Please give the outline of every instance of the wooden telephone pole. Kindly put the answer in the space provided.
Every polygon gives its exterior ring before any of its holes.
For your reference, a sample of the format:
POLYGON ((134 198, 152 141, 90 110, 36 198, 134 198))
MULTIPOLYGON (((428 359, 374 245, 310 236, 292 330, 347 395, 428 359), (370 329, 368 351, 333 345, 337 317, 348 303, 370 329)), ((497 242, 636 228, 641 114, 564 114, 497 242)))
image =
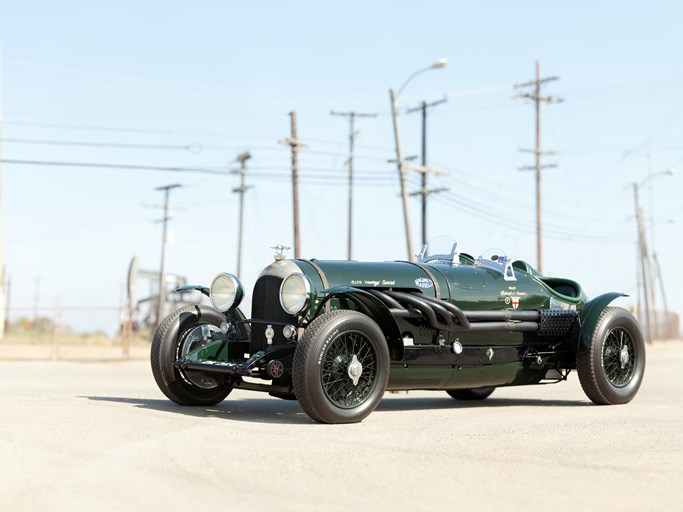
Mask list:
POLYGON ((296 112, 293 111, 289 113, 291 120, 291 135, 289 139, 281 140, 280 143, 291 146, 292 176, 293 210, 294 238, 294 258, 300 258, 299 216, 298 181, 298 154, 299 148, 307 146, 298 141, 297 136, 297 121, 296 112))
POLYGON ((636 213, 636 221, 638 233, 638 242, 641 271, 641 278, 642 294, 641 298, 643 307, 639 309, 644 312, 645 326, 645 338, 648 343, 651 343, 653 339, 653 327, 651 306, 650 301, 652 286, 652 274, 650 266, 650 261, 645 234, 644 220, 639 201, 638 185, 634 183, 634 198, 636 213))
POLYGON ((5 324, 6 320, 5 315, 5 309, 4 305, 5 301, 5 284, 4 251, 3 228, 3 211, 4 207, 3 202, 2 164, 1 146, 2 144, 2 56, 0 52, 0 340, 4 339, 5 329, 5 324))
POLYGON ((556 164, 541 165, 541 155, 545 154, 548 155, 554 153, 541 150, 540 109, 541 103, 548 103, 561 102, 562 99, 549 96, 545 97, 541 96, 541 85, 547 82, 559 79, 559 77, 554 76, 541 78, 540 73, 540 61, 536 60, 536 79, 528 82, 520 84, 516 84, 515 88, 531 87, 534 92, 523 93, 517 96, 534 102, 535 108, 535 150, 526 149, 520 151, 535 153, 535 165, 522 167, 518 170, 535 170, 536 198, 536 225, 537 247, 537 270, 542 273, 542 243, 541 200, 541 170, 545 168, 557 167, 556 164))
POLYGON ((240 176, 240 186, 233 189, 233 193, 239 193, 239 215, 238 238, 237 272, 237 276, 241 276, 241 263, 242 255, 243 233, 244 194, 251 186, 245 185, 246 161, 251 158, 251 154, 247 151, 239 154, 236 160, 240 163, 240 168, 236 171, 240 176))
POLYGON ((355 117, 376 117, 378 114, 370 113, 358 113, 354 111, 348 112, 339 112, 331 111, 331 115, 342 116, 349 117, 350 122, 349 143, 349 155, 348 159, 349 185, 348 208, 348 232, 347 255, 348 260, 352 260, 352 236, 353 214, 353 166, 354 142, 358 132, 355 131, 354 126, 355 117))
POLYGON ((413 251, 408 199, 408 195, 406 184, 406 174, 405 163, 401 143, 400 128, 398 116, 397 94, 392 87, 389 91, 396 149, 396 160, 399 178, 403 210, 405 232, 407 253, 407 260, 412 262, 415 258, 413 251))
POLYGON ((170 190, 183 186, 179 184, 173 184, 157 188, 154 190, 163 191, 164 193, 164 216, 162 220, 163 225, 162 236, 162 247, 160 267, 159 278, 159 293, 157 315, 157 326, 163 320, 164 314, 166 294, 166 258, 168 239, 168 235, 169 205, 169 200, 170 190))
POLYGON ((421 158, 421 190, 411 193, 411 195, 421 195, 422 225, 422 245, 424 246, 427 242, 427 198, 430 194, 449 190, 445 188, 427 189, 427 180, 428 174, 436 174, 436 171, 428 169, 426 161, 427 129, 426 130, 427 118, 427 109, 446 102, 447 98, 428 103, 423 100, 419 107, 408 109, 406 113, 412 113, 420 110, 422 114, 422 135, 421 158))

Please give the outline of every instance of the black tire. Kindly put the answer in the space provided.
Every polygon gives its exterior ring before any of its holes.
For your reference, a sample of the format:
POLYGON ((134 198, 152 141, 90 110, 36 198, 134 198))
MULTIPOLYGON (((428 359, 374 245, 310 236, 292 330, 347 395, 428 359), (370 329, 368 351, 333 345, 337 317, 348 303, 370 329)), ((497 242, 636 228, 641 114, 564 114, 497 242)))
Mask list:
POLYGON ((322 423, 347 423, 360 422, 374 410, 382 399, 389 378, 390 358, 384 335, 376 323, 366 315, 354 311, 340 310, 320 315, 306 329, 295 350, 292 375, 295 394, 302 408, 313 419, 322 423), (352 372, 357 380, 355 384, 351 376, 352 372))
POLYGON ((220 312, 208 306, 200 305, 190 305, 177 310, 166 317, 158 327, 153 338, 150 357, 153 376, 161 391, 171 400, 181 405, 192 406, 210 406, 218 404, 231 392, 232 388, 220 383, 209 375, 199 372, 185 372, 175 368, 174 363, 189 350, 197 347, 187 345, 193 341, 188 337, 199 327, 208 326, 218 329, 225 318, 220 312))
POLYGON ((447 392, 453 399, 468 401, 483 400, 490 396, 495 389, 495 387, 483 387, 481 388, 461 389, 451 390, 447 390, 447 392))
POLYGON ((590 400, 599 405, 613 405, 626 403, 632 400, 641 385, 644 372, 646 357, 643 336, 636 320, 631 313, 622 308, 608 307, 602 312, 593 334, 591 346, 587 351, 577 354, 577 369, 580 382, 585 393, 590 400))

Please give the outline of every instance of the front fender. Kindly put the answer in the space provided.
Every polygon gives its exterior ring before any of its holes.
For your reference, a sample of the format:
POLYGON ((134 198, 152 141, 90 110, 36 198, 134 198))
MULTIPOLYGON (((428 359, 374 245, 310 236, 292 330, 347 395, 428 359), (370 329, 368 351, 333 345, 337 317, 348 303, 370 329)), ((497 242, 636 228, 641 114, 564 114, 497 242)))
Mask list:
POLYGON ((358 307, 359 311, 367 315, 377 323, 384 334, 386 338, 391 358, 395 360, 403 359, 404 349, 400 330, 395 319, 385 304, 376 297, 365 290, 349 286, 340 286, 322 291, 327 295, 319 305, 315 315, 317 316, 328 301, 334 298, 341 298, 350 300, 358 307))
POLYGON ((617 292, 612 292, 598 296, 587 303, 582 309, 579 316, 580 333, 575 343, 574 350, 578 353, 582 353, 586 351, 590 348, 594 331, 601 314, 608 305, 617 298, 626 296, 625 294, 617 292))
POLYGON ((186 285, 181 287, 180 287, 175 290, 177 292, 198 291, 204 295, 208 297, 210 296, 210 289, 207 287, 199 285, 186 285))

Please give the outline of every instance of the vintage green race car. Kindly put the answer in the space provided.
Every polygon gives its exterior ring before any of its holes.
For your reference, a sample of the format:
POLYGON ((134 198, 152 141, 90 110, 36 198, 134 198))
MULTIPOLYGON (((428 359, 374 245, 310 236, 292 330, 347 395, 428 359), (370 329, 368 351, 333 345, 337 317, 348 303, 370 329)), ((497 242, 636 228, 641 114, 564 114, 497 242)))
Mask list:
POLYGON ((574 368, 587 397, 597 404, 622 404, 630 401, 640 388, 645 366, 645 347, 638 323, 628 310, 608 305, 622 293, 608 293, 588 301, 579 284, 568 279, 543 276, 522 260, 512 261, 500 251, 489 251, 477 259, 457 251, 457 244, 442 239, 426 245, 417 261, 371 262, 284 259, 281 255, 263 270, 253 289, 251 318, 247 320, 238 307, 245 291, 236 276, 224 272, 216 276, 210 287, 188 286, 209 296, 213 305, 189 305, 169 315, 158 327, 151 347, 151 366, 158 386, 171 401, 188 406, 211 406, 223 401, 233 388, 263 391, 280 398, 295 399, 312 419, 325 423, 359 422, 375 409, 386 391, 409 390, 443 390, 458 400, 486 399, 496 387, 565 381, 574 368))

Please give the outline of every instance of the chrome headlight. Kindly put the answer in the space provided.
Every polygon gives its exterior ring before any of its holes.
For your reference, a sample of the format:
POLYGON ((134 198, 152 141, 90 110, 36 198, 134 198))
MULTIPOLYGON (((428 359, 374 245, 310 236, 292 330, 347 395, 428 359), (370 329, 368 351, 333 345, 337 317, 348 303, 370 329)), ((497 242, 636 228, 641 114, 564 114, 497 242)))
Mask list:
POLYGON ((310 304, 311 284, 307 277, 301 273, 292 273, 282 282, 279 293, 280 303, 283 309, 288 313, 292 315, 296 315, 302 312, 310 304))
POLYGON ((216 309, 222 312, 226 312, 235 308, 240 304, 244 294, 243 287, 238 278, 231 274, 227 273, 222 273, 217 275, 211 283, 210 292, 210 298, 211 302, 216 309))

